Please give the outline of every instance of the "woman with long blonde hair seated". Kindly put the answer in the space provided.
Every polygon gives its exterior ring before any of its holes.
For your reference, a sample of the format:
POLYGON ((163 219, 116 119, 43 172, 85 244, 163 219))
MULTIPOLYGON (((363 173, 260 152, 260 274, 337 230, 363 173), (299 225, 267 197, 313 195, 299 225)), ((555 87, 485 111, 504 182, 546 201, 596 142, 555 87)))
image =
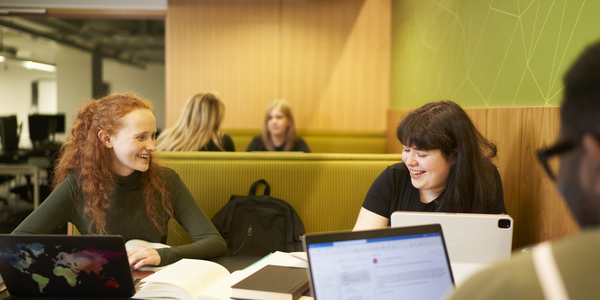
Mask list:
POLYGON ((254 137, 246 151, 290 151, 310 153, 310 149, 304 140, 298 136, 296 132, 294 119, 291 110, 291 105, 286 99, 280 99, 272 102, 267 106, 264 119, 262 134, 254 137))
POLYGON ((224 117, 225 109, 224 103, 214 94, 210 93, 200 93, 191 97, 186 103, 178 121, 174 126, 168 128, 157 137, 157 151, 235 151, 235 146, 230 136, 219 131, 220 125, 224 117))

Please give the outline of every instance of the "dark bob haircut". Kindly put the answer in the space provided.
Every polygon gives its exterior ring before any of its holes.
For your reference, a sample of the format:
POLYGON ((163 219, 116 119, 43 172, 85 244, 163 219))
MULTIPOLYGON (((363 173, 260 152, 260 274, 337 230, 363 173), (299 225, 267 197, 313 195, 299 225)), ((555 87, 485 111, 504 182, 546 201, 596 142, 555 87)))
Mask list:
POLYGON ((494 181, 495 167, 491 160, 496 157, 497 147, 480 133, 464 110, 454 102, 445 100, 426 104, 408 114, 400 123, 397 129, 397 138, 403 145, 423 150, 432 150, 439 149, 445 158, 454 157, 455 162, 450 171, 447 189, 442 194, 439 210, 451 212, 484 212, 489 201, 494 198, 496 191, 494 181))

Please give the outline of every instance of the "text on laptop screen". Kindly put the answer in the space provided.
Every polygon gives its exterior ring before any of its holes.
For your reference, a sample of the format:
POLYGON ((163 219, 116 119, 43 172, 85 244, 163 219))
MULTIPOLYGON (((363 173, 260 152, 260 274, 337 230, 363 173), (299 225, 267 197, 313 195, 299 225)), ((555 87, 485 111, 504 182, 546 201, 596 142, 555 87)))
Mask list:
POLYGON ((311 274, 315 297, 319 299, 435 299, 439 299, 453 287, 451 271, 449 267, 442 237, 438 232, 421 234, 318 243, 307 245, 307 249, 310 260, 311 274))

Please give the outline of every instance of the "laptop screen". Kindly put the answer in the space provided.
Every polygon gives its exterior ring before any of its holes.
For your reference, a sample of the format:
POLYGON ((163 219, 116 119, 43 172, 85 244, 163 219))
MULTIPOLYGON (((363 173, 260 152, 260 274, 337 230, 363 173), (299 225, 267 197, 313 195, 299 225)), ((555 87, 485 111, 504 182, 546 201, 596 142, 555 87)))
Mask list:
POLYGON ((309 263, 311 288, 315 299, 436 299, 440 299, 453 288, 453 279, 440 225, 423 226, 403 228, 391 228, 379 230, 355 232, 344 232, 305 236, 305 242, 309 263))
POLYGON ((131 272, 125 250, 123 237, 117 236, 76 236, 54 235, 15 235, 1 234, 0 239, 0 272, 10 295, 24 296, 132 296, 135 291, 131 272))

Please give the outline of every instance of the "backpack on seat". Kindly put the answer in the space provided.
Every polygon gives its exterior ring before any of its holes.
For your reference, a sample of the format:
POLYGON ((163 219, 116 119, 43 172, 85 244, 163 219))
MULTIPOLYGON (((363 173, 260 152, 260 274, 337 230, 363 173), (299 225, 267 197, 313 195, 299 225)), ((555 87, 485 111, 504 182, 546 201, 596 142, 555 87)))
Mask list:
POLYGON ((248 196, 232 195, 229 201, 211 220, 226 241, 229 255, 234 256, 263 256, 276 251, 292 252, 302 250, 301 236, 305 234, 304 225, 294 209, 290 204, 280 199, 270 197, 270 186, 263 178, 251 184, 248 196), (256 195, 256 188, 259 183, 265 184, 264 195, 256 195))

